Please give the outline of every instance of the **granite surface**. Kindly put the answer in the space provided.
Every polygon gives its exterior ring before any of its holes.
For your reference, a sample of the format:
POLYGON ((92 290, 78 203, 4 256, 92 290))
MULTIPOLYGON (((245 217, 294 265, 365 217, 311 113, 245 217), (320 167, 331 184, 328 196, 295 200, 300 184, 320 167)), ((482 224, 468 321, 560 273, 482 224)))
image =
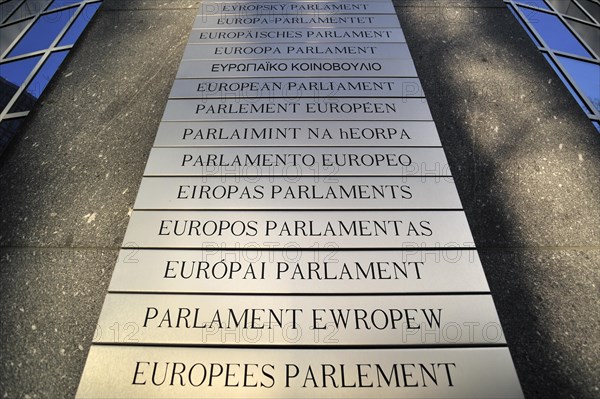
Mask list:
POLYGON ((0 327, 0 398, 72 398, 75 394, 100 312, 150 150, 199 4, 195 1, 137 1, 105 0, 98 12, 30 115, 20 136, 11 143, 0 159, 0 327))
POLYGON ((600 396, 600 325, 598 314, 600 307, 600 135, 502 1, 483 0, 422 2, 395 1, 402 25, 457 185, 488 280, 524 392, 528 398, 593 398, 600 396))
MULTIPOLYGON (((599 292, 600 238, 600 136, 501 0, 426 1, 394 1, 445 149, 485 269, 524 392, 531 398, 593 398, 599 396, 600 354, 599 292)), ((198 5, 198 1, 106 0, 26 123, 23 133, 0 157, 0 398, 70 398, 75 392, 144 168, 198 5)))

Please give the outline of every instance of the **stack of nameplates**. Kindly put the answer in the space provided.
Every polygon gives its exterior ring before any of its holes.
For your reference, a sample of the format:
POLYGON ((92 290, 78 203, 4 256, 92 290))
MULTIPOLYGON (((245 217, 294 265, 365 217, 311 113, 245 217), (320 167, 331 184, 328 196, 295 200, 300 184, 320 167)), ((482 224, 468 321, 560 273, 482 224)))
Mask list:
POLYGON ((474 243, 438 135, 391 1, 242 1, 202 3, 149 160, 77 394, 79 398, 520 398, 522 393, 474 243))

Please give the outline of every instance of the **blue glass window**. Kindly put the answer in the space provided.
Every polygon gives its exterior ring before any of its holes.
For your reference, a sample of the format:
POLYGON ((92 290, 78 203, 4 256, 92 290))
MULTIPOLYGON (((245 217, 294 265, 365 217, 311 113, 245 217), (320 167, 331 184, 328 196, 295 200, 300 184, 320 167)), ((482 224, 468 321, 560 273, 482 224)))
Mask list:
POLYGON ((598 55, 600 55, 600 28, 595 26, 572 20, 568 19, 567 22, 572 29, 579 34, 580 38, 598 55))
POLYGON ((592 21, 576 4, 572 3, 571 3, 567 10, 566 9, 565 14, 588 22, 592 22, 592 21))
POLYGON ((518 0, 517 3, 519 4, 523 4, 540 8, 548 10, 550 10, 550 9, 544 0, 518 0))
POLYGON ((515 10, 512 5, 509 5, 509 9, 511 12, 517 19, 520 24, 524 29, 533 42, 538 46, 541 46, 541 44, 537 38, 531 32, 529 28, 520 18, 515 10))
POLYGON ((41 58, 41 56, 37 56, 29 58, 2 64, 0 64, 0 109, 4 109, 8 104, 37 64, 41 58))
POLYGON ((0 22, 4 22, 4 20, 8 18, 8 17, 14 10, 19 3, 19 1, 17 0, 12 0, 7 2, 0 4, 0 22))
POLYGON ((71 26, 65 35, 60 41, 59 46, 71 45, 75 43, 78 38, 93 16, 100 6, 100 3, 87 4, 82 11, 78 16, 76 20, 71 26))
POLYGON ((51 54, 46 61, 43 66, 38 72, 27 88, 27 92, 37 98, 39 98, 49 82, 68 54, 68 51, 62 51, 60 52, 56 52, 51 54))
POLYGON ((560 56, 556 55, 559 61, 580 88, 594 105, 597 111, 600 111, 600 65, 560 56))
POLYGON ((10 22, 18 20, 38 14, 43 11, 44 11, 50 0, 26 0, 16 11, 9 19, 10 22))
POLYGON ((600 125, 600 64, 600 0, 544 0, 544 4, 535 0, 503 0, 514 15, 537 45, 548 62, 584 111, 597 129, 600 125), (546 11, 537 10, 523 6, 524 3, 541 8, 546 11))
MULTIPOLYGON (((547 0, 554 8, 558 12, 564 15, 566 15, 581 19, 587 21, 591 22, 591 19, 587 17, 580 7, 576 4, 574 0, 547 0)), ((579 2, 582 0, 578 0, 579 2)))
POLYGON ((520 10, 527 19, 533 26, 549 47, 555 50, 574 54, 585 57, 591 57, 591 55, 572 34, 565 25, 561 22, 559 18, 553 15, 530 9, 519 7, 520 10))
POLYGON ((596 21, 600 23, 600 4, 592 2, 591 0, 578 0, 579 3, 596 21))
POLYGON ((556 73, 567 88, 571 94, 576 100, 580 106, 585 112, 587 114, 591 113, 591 110, 587 106, 580 96, 567 79, 556 65, 550 56, 544 53, 546 59, 555 71, 556 73))
POLYGON ((25 92, 21 94, 21 95, 10 110, 10 113, 17 112, 32 110, 31 109, 46 87, 59 67, 67 56, 68 51, 57 52, 52 53, 29 84, 25 92))
POLYGON ((48 10, 52 10, 58 8, 64 7, 72 4, 79 3, 82 1, 80 0, 54 0, 53 2, 48 9, 48 10))
POLYGON ((74 10, 70 9, 66 9, 58 12, 43 15, 33 25, 9 55, 11 57, 46 49, 51 45, 58 35, 69 21, 74 10))
POLYGON ((87 3, 82 0, 0 0, 0 112, 2 116, 0 120, 0 155, 8 141, 12 138, 28 113, 32 109, 86 26, 102 4, 101 0, 87 3), (32 76, 31 80, 27 81, 28 76, 32 76))
POLYGON ((24 59, 7 63, 0 64, 0 77, 5 80, 17 86, 20 86, 31 72, 42 56, 33 57, 24 59))
POLYGON ((0 28, 0 54, 3 54, 9 47, 13 42, 27 26, 30 22, 29 20, 13 24, 0 28))

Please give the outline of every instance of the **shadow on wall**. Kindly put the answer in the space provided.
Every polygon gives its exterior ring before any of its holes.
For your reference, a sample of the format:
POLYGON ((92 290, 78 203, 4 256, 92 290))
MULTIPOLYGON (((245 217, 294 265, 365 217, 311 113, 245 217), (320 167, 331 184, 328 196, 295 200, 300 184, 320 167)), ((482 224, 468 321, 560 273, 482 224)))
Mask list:
POLYGON ((433 2, 399 1, 395 4, 471 226, 526 397, 584 398, 597 396, 597 372, 598 346, 597 311, 599 303, 597 291, 598 273, 593 265, 600 257, 600 136, 501 0, 468 0, 463 2, 443 1, 433 2))
POLYGON ((74 396, 106 292, 107 286, 129 219, 129 207, 133 204, 146 162, 197 8, 174 8, 170 2, 124 2, 119 0, 104 0, 102 6, 45 92, 23 126, 22 133, 13 140, 0 159, 0 318, 2 322, 0 330, 0 394, 7 397, 58 398, 74 396))

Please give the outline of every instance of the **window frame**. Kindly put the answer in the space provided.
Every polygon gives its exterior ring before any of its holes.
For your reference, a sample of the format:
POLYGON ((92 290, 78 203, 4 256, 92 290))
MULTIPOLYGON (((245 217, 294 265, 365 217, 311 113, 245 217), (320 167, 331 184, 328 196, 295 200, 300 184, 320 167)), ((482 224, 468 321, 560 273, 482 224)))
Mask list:
MULTIPOLYGON (((17 6, 4 17, 0 21, 0 29, 11 25, 29 21, 0 56, 0 65, 7 63, 42 55, 40 59, 3 109, 0 109, 0 123, 6 120, 22 118, 28 115, 31 110, 10 113, 10 111, 21 96, 27 89, 36 76, 45 65, 51 55, 56 52, 69 51, 73 48, 74 44, 58 46, 59 44, 86 7, 91 4, 101 4, 103 0, 82 0, 76 3, 72 3, 67 5, 49 9, 55 1, 50 1, 36 14, 17 19, 7 22, 19 9, 27 0, 19 0, 17 6), (59 13, 70 9, 74 10, 68 21, 46 49, 31 52, 11 57, 8 56, 11 52, 26 35, 41 17, 55 13, 59 13)), ((12 0, 0 0, 0 5, 7 3, 12 0)))
MULTIPOLYGON (((551 2, 543 1, 551 10, 544 9, 519 0, 504 0, 504 2, 529 34, 538 48, 551 62, 551 66, 560 72, 559 76, 562 80, 566 80, 565 84, 571 86, 578 97, 588 109, 583 109, 586 113, 589 119, 594 122, 600 122, 600 111, 593 103, 586 94, 584 90, 578 85, 575 79, 561 63, 558 56, 562 57, 590 63, 600 66, 600 54, 597 54, 594 50, 572 27, 568 22, 570 20, 594 27, 600 31, 600 22, 589 13, 586 8, 580 5, 577 0, 569 0, 577 6, 592 22, 587 21, 568 15, 558 12, 551 2), (556 16, 559 20, 580 44, 591 54, 591 58, 585 57, 575 54, 556 50, 550 47, 523 13, 521 9, 530 9, 537 12, 548 14, 556 16)), ((600 6, 600 1, 596 0, 590 0, 593 2, 600 6)))

